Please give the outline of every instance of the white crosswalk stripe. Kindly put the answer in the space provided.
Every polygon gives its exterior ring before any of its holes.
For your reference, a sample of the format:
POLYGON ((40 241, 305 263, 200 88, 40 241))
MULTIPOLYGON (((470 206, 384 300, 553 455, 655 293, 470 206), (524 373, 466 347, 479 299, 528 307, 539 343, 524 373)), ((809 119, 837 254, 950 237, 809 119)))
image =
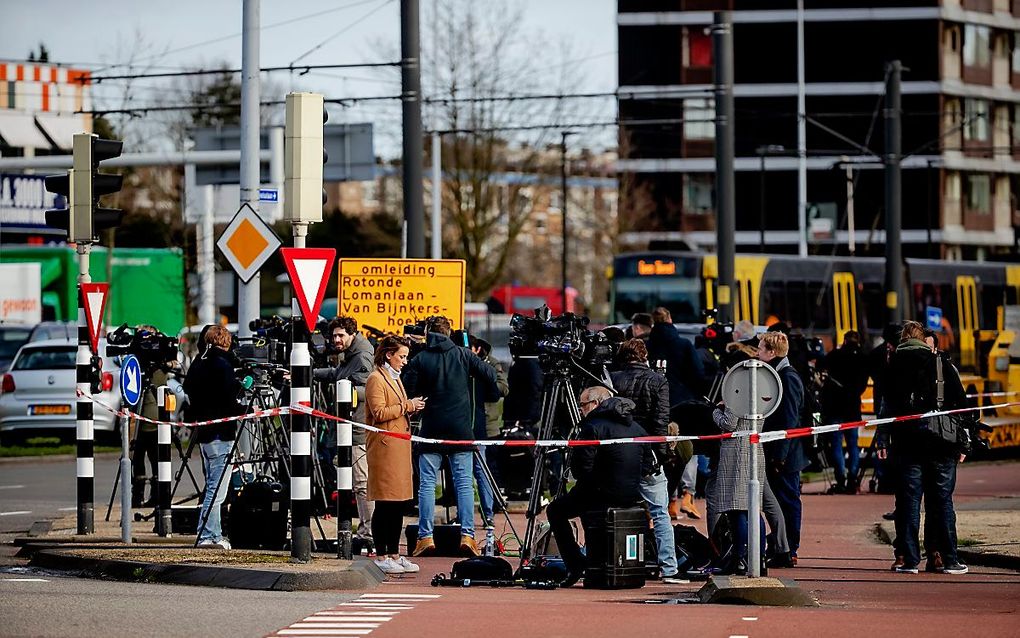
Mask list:
POLYGON ((365 636, 386 623, 395 619, 397 615, 414 609, 414 605, 431 601, 440 597, 439 595, 414 594, 365 594, 360 597, 348 602, 341 603, 335 607, 317 612, 275 632, 272 636, 297 638, 301 637, 332 636, 344 637, 365 636))

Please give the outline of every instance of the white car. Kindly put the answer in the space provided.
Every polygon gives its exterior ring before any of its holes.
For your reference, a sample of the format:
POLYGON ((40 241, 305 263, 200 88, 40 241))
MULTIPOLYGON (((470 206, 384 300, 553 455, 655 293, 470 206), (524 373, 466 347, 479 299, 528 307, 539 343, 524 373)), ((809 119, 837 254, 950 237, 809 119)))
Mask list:
MULTIPOLYGON (((22 440, 32 435, 59 435, 62 439, 74 441, 76 434, 76 374, 75 365, 77 342, 65 339, 29 342, 20 348, 9 370, 3 375, 0 387, 0 439, 4 444, 22 440)), ((97 400, 117 410, 121 409, 120 370, 114 359, 104 356, 101 389, 95 396, 97 400)), ((94 429, 97 440, 113 439, 118 432, 118 416, 97 403, 94 407, 94 429)), ((105 352, 105 341, 100 341, 99 352, 105 352)))

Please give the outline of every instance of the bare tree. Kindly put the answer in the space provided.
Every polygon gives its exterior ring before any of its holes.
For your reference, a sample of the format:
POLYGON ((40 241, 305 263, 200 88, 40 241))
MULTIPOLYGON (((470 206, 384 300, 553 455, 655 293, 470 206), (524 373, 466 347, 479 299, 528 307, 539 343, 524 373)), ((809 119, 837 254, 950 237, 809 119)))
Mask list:
POLYGON ((432 19, 431 65, 427 60, 422 71, 427 95, 431 97, 425 121, 442 134, 444 244, 446 256, 462 258, 467 262, 466 285, 470 298, 480 299, 502 280, 518 239, 532 211, 525 176, 558 175, 558 164, 542 151, 560 136, 555 126, 582 115, 577 104, 562 100, 485 99, 494 96, 508 97, 542 93, 561 94, 573 90, 581 79, 566 65, 548 65, 570 47, 550 44, 539 32, 524 33, 523 7, 517 2, 494 0, 480 3, 469 0, 439 0, 432 19), (526 131, 512 129, 537 124, 554 126, 526 131), (536 48, 545 52, 559 48, 559 54, 537 56, 536 48))

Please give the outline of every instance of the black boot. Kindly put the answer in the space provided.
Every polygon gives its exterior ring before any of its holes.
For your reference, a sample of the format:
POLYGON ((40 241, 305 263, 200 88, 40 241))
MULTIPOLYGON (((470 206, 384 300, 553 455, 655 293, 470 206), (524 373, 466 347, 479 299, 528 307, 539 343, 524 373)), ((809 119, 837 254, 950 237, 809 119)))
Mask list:
POLYGON ((144 491, 146 482, 144 478, 132 478, 131 487, 131 508, 139 508, 144 507, 142 503, 144 496, 144 491))

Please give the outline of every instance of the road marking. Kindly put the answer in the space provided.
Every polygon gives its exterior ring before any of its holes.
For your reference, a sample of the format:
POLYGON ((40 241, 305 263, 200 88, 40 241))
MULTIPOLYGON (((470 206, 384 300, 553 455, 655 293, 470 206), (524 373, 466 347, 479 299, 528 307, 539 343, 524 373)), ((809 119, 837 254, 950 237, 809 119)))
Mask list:
POLYGON ((2 581, 5 582, 49 582, 49 579, 35 578, 3 578, 2 581))
POLYGON ((746 635, 732 635, 728 637, 731 638, 750 638, 746 635))
POLYGON ((748 616, 750 617, 742 617, 742 620, 747 621, 757 621, 758 619, 758 617, 754 617, 748 616))
POLYGON ((58 508, 57 512, 58 511, 74 511, 78 508, 76 506, 74 507, 68 507, 58 508))
POLYGON ((439 595, 399 594, 388 595, 376 594, 365 594, 358 598, 338 605, 330 609, 319 611, 275 632, 270 636, 285 637, 316 636, 365 636, 381 626, 403 611, 414 609, 414 603, 425 603, 440 597, 439 595))
POLYGON ((22 515, 29 514, 32 512, 30 511, 12 511, 8 512, 0 512, 0 516, 5 516, 22 515))
POLYGON ((25 487, 25 485, 2 485, 4 486, 0 486, 0 490, 11 489, 21 489, 25 487))

